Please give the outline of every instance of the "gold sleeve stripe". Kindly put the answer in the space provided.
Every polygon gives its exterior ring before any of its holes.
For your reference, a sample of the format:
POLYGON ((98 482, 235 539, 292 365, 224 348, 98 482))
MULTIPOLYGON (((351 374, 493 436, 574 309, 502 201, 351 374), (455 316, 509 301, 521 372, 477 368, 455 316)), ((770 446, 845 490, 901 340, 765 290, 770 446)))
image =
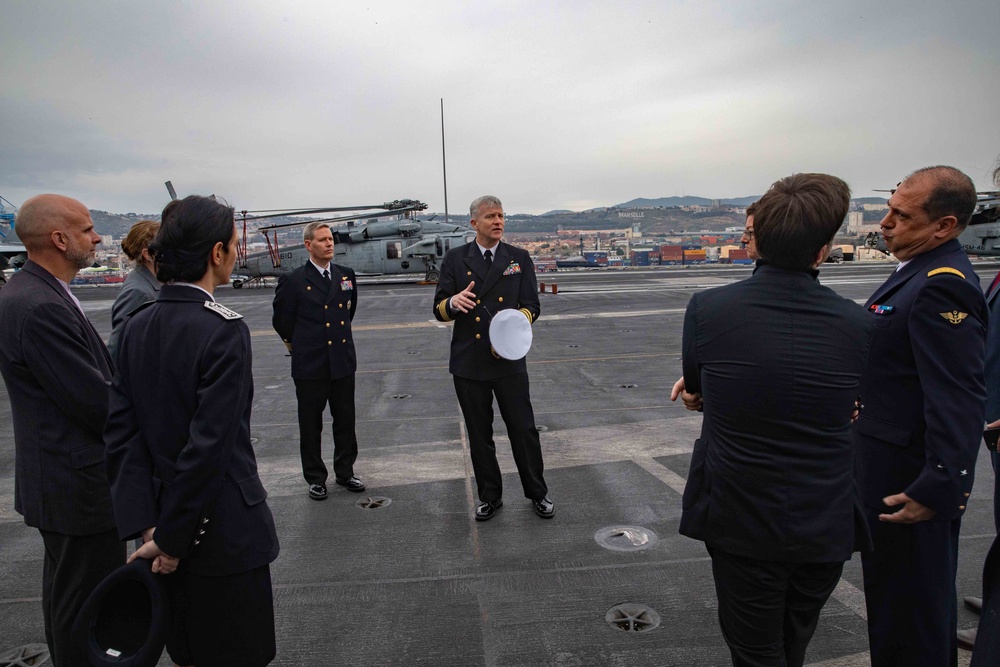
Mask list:
POLYGON ((961 272, 951 267, 942 267, 928 272, 927 277, 931 277, 935 275, 942 274, 953 274, 965 279, 965 275, 961 272))
POLYGON ((445 298, 438 303, 436 307, 438 312, 441 317, 442 321, 451 321, 452 319, 449 315, 447 305, 448 300, 449 299, 445 298))
POLYGON ((533 315, 532 315, 531 311, 526 308, 522 308, 518 310, 523 313, 527 318, 529 322, 529 323, 533 323, 534 319, 533 315))

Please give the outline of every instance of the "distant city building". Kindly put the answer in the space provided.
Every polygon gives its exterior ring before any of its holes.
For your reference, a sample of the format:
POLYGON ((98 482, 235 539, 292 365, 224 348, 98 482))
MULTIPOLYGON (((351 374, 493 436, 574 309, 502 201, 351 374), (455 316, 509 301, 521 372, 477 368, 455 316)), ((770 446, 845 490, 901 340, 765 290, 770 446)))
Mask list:
POLYGON ((852 211, 848 213, 846 233, 850 235, 857 235, 866 234, 872 231, 878 231, 880 227, 879 222, 872 222, 866 223, 864 220, 864 213, 861 211, 852 211))
POLYGON ((868 211, 880 211, 885 210, 888 208, 886 203, 877 204, 865 203, 863 206, 863 210, 868 211))
POLYGON ((110 234, 101 235, 101 241, 105 249, 111 249, 114 244, 113 236, 110 234))

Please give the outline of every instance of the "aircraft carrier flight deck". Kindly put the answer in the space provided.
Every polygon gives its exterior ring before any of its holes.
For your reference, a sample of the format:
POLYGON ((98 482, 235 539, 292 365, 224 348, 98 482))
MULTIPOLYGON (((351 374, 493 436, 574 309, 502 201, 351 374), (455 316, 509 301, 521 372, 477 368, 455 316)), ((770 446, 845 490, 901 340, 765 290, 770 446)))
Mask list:
MULTIPOLYGON (((692 293, 749 277, 751 267, 702 267, 538 273, 546 287, 527 365, 555 519, 540 521, 522 495, 502 420, 495 419, 497 448, 505 485, 504 507, 489 523, 473 521, 475 491, 464 425, 448 369, 450 326, 435 321, 431 311, 434 286, 361 279, 354 329, 358 358, 356 392, 359 457, 354 469, 369 487, 359 495, 332 485, 326 502, 311 501, 300 468, 295 394, 285 347, 271 327, 272 287, 217 290, 218 302, 242 314, 252 333, 255 393, 251 426, 259 468, 281 541, 281 555, 272 566, 278 651, 274 665, 490 667, 554 665, 711 666, 731 664, 719 629, 710 560, 703 544, 677 534, 689 458, 702 418, 669 401, 670 386, 680 375, 681 328, 686 305, 692 293)), ((14 452, 10 405, 0 384, 0 650, 44 641, 41 601, 42 541, 14 510, 14 452)), ((856 554, 822 613, 806 664, 827 667, 869 665, 860 558, 856 554)), ((983 560, 992 541, 992 473, 985 448, 980 452, 975 487, 962 525, 958 595, 979 595, 983 560)), ((824 265, 819 280, 844 296, 862 303, 896 266, 894 262, 824 265)), ((104 339, 110 332, 115 287, 74 289, 104 339)), ((985 287, 998 269, 994 261, 975 264, 985 287)), ((959 628, 975 627, 978 618, 959 604, 959 628)), ((332 461, 331 429, 324 426, 324 459, 332 461)))

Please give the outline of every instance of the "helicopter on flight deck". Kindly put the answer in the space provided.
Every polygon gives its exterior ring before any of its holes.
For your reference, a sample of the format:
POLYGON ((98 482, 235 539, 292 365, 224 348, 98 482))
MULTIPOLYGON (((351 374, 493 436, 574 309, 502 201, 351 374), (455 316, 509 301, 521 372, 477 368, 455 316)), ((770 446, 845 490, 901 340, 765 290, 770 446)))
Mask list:
MULTIPOLYGON (((439 221, 418 219, 417 213, 426 209, 428 205, 415 200, 403 199, 376 205, 307 209, 279 209, 263 211, 239 211, 237 221, 242 221, 242 236, 238 245, 238 256, 232 279, 233 288, 262 282, 265 277, 277 277, 306 263, 310 257, 301 239, 285 247, 279 245, 279 231, 313 222, 323 222, 329 224, 333 233, 335 248, 334 263, 350 267, 359 275, 413 275, 426 282, 436 282, 440 276, 439 265, 447 251, 472 240, 476 233, 467 226, 439 221), (247 254, 247 241, 251 224, 273 218, 331 213, 353 212, 357 213, 327 218, 313 219, 256 227, 255 231, 263 234, 267 251, 247 254), (385 213, 372 213, 378 209, 385 213)), ((166 185, 173 199, 177 197, 169 180, 166 185)))

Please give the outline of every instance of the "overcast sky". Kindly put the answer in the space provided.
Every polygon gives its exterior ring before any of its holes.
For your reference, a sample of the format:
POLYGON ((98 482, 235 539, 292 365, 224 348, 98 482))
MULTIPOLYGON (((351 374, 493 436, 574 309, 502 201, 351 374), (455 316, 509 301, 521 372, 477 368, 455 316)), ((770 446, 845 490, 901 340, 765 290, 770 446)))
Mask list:
POLYGON ((845 178, 857 197, 891 186, 917 167, 941 163, 961 168, 983 189, 1000 149, 1000 8, 998 0, 746 2, 712 0, 631 2, 537 1, 282 2, 261 0, 193 0, 184 2, 0 0, 0 195, 18 205, 35 193, 56 192, 77 197, 89 207, 114 212, 158 212, 169 198, 162 182, 171 179, 179 194, 220 194, 239 209, 360 205, 413 197, 443 211, 440 99, 444 98, 449 210, 459 212, 481 193, 497 194, 510 214, 613 205, 634 198, 689 194, 717 198, 760 194, 776 179, 795 172, 823 171, 845 178))

